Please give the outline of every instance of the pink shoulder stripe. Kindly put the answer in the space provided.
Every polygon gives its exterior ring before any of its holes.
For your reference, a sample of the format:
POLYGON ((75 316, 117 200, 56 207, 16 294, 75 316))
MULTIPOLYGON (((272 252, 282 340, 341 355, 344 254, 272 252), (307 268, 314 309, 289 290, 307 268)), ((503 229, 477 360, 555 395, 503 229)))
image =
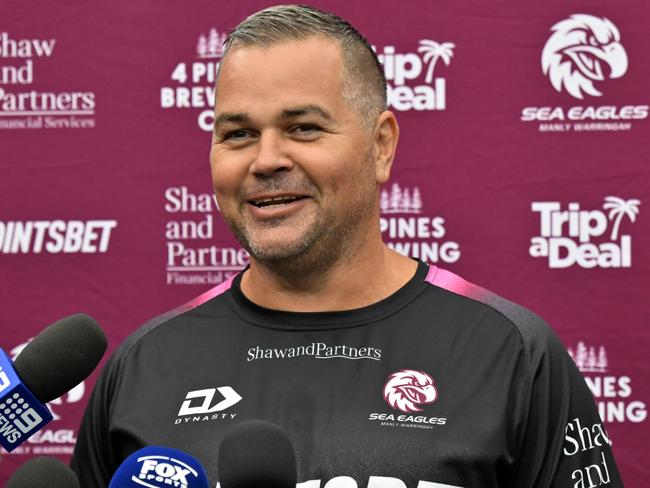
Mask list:
POLYGON ((490 292, 476 285, 465 280, 459 276, 449 271, 439 268, 434 265, 430 265, 425 281, 439 287, 466 297, 481 300, 486 297, 490 292))
POLYGON ((188 302, 184 304, 179 307, 179 313, 186 312, 184 311, 190 310, 199 306, 213 298, 222 294, 229 290, 231 288, 233 280, 238 275, 234 275, 230 277, 230 278, 213 288, 194 298, 188 302))

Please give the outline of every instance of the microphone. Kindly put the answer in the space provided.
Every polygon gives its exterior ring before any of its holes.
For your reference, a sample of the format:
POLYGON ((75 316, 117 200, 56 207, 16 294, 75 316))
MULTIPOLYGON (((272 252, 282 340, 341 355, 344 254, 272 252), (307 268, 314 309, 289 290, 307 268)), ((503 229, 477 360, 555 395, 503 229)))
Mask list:
POLYGON ((46 486, 61 488, 80 488, 79 482, 75 474, 69 467, 59 460, 51 457, 42 456, 31 459, 20 466, 6 484, 4 488, 40 488, 46 486))
POLYGON ((161 446, 148 446, 133 453, 128 457, 124 461, 116 471, 110 481, 109 488, 140 488, 145 487, 150 488, 167 487, 192 488, 209 488, 207 476, 203 467, 194 457, 177 449, 161 446))
POLYGON ((259 420, 250 420, 234 425, 225 433, 220 445, 218 453, 218 466, 220 488, 295 488, 297 480, 296 458, 292 442, 282 428, 270 422, 259 420))
POLYGON ((53 419, 45 403, 59 397, 85 379, 95 369, 106 349, 107 345, 106 336, 94 319, 84 314, 76 314, 64 318, 47 327, 22 350, 13 364, 8 355, 0 349, 0 445, 10 452, 53 419))

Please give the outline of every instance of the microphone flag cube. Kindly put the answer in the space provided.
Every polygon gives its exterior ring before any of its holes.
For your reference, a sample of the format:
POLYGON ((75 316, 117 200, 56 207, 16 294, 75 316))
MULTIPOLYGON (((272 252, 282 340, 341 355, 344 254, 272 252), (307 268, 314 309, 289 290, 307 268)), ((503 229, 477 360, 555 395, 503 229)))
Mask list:
POLYGON ((41 403, 29 390, 21 380, 17 374, 10 357, 0 348, 0 444, 6 451, 10 452, 24 442, 32 435, 51 421, 53 417, 47 406, 41 403))

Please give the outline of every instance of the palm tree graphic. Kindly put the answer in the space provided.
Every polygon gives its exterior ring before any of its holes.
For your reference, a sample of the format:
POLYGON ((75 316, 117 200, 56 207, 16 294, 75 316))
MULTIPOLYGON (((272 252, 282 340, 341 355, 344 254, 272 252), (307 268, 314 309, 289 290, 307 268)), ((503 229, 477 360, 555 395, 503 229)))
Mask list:
POLYGON ((631 222, 635 222, 636 216, 639 212, 638 206, 641 204, 641 200, 635 199, 626 200, 613 196, 607 196, 603 205, 604 210, 609 210, 608 216, 609 220, 616 219, 612 229, 611 240, 617 240, 620 223, 624 216, 628 216, 631 222))
POLYGON ((429 62, 428 68, 425 79, 426 83, 431 83, 433 79, 433 74, 436 62, 440 58, 448 66, 453 55, 454 43, 448 42, 439 43, 435 41, 423 39, 419 43, 418 52, 424 53, 423 58, 424 63, 429 62))

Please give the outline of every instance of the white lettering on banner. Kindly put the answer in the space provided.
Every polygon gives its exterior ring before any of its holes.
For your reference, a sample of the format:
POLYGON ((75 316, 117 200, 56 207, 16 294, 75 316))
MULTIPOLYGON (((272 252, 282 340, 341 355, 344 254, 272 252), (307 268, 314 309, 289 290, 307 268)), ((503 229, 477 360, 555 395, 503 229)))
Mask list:
POLYGON ((393 183, 390 189, 382 189, 380 196, 380 229, 387 246, 403 255, 412 257, 430 263, 453 263, 459 260, 461 252, 458 242, 442 239, 446 236, 445 219, 439 216, 434 217, 419 215, 423 213, 423 205, 421 192, 418 187, 410 188, 401 186, 397 183, 393 183), (408 214, 416 216, 404 216, 398 214, 408 214))
MULTIPOLYGON (((586 97, 599 97, 603 94, 594 86, 609 83, 608 79, 620 78, 626 74, 628 66, 628 55, 622 44, 619 30, 609 19, 587 14, 575 14, 558 22, 551 27, 551 35, 542 49, 541 58, 542 71, 547 76, 553 88, 558 92, 567 94, 574 98, 582 100, 586 97)), ((647 119, 649 112, 649 104, 628 104, 619 106, 611 104, 563 107, 564 106, 531 106, 523 108, 520 117, 520 121, 538 123, 538 131, 559 133, 605 131, 629 131, 634 126, 632 122, 647 119)))
POLYGON ((165 212, 172 214, 193 214, 197 216, 181 219, 171 220, 166 223, 165 230, 167 262, 166 281, 168 285, 215 285, 221 283, 246 266, 249 261, 249 254, 244 248, 213 246, 196 246, 194 241, 214 241, 214 219, 219 210, 216 198, 210 193, 193 193, 185 186, 178 187, 170 187, 165 190, 165 212))
POLYGON ((647 408, 644 402, 637 400, 630 401, 633 394, 632 379, 626 375, 616 376, 609 374, 602 376, 593 376, 594 373, 608 373, 609 361, 605 347, 601 345, 598 347, 586 345, 583 341, 579 341, 575 349, 569 347, 568 352, 578 368, 585 375, 584 379, 596 401, 600 418, 605 422, 611 423, 616 422, 621 423, 628 422, 639 423, 645 421, 647 417, 647 408))
POLYGON ((58 92, 34 90, 11 92, 10 87, 22 87, 34 84, 37 58, 48 58, 53 55, 56 39, 12 39, 9 33, 3 31, 0 35, 0 58, 21 60, 10 64, 4 63, 0 68, 0 129, 36 129, 91 128, 96 125, 93 117, 78 117, 93 115, 96 104, 94 91, 66 91, 58 92))
POLYGON ((437 62, 441 61, 446 65, 450 64, 455 44, 450 42, 439 43, 428 39, 419 40, 419 46, 417 50, 422 56, 416 53, 397 53, 395 46, 384 46, 380 53, 374 45, 373 47, 383 67, 387 82, 387 99, 389 107, 399 111, 415 110, 420 111, 446 110, 446 79, 441 77, 434 78, 434 72, 437 62), (413 86, 408 83, 417 81, 424 73, 424 79, 421 84, 413 86))
POLYGON ((117 227, 117 220, 95 220, 83 221, 77 220, 65 221, 61 220, 47 221, 0 221, 0 253, 8 254, 71 253, 105 253, 108 249, 112 230, 117 227))
POLYGON ((540 235, 532 238, 529 253, 533 257, 548 257, 549 268, 565 268, 575 265, 588 269, 598 267, 604 268, 631 267, 631 235, 619 235, 620 224, 625 216, 633 223, 639 211, 640 200, 636 199, 625 200, 619 197, 607 196, 602 210, 608 210, 607 214, 600 210, 582 210, 577 202, 568 203, 568 210, 562 211, 560 202, 532 202, 531 211, 539 213, 540 221, 540 235), (591 242, 593 238, 605 236, 610 222, 612 223, 609 241, 595 243, 591 242))
MULTIPOLYGON (((382 476, 369 476, 367 486, 367 488, 407 488, 405 482, 398 478, 382 476)), ((348 476, 338 476, 329 480, 324 484, 323 488, 357 488, 358 485, 355 479, 348 476)), ((464 488, 459 486, 440 483, 429 481, 419 480, 416 488, 464 488)), ((322 479, 315 479, 302 482, 296 484, 296 488, 320 488, 322 483, 322 479)))

